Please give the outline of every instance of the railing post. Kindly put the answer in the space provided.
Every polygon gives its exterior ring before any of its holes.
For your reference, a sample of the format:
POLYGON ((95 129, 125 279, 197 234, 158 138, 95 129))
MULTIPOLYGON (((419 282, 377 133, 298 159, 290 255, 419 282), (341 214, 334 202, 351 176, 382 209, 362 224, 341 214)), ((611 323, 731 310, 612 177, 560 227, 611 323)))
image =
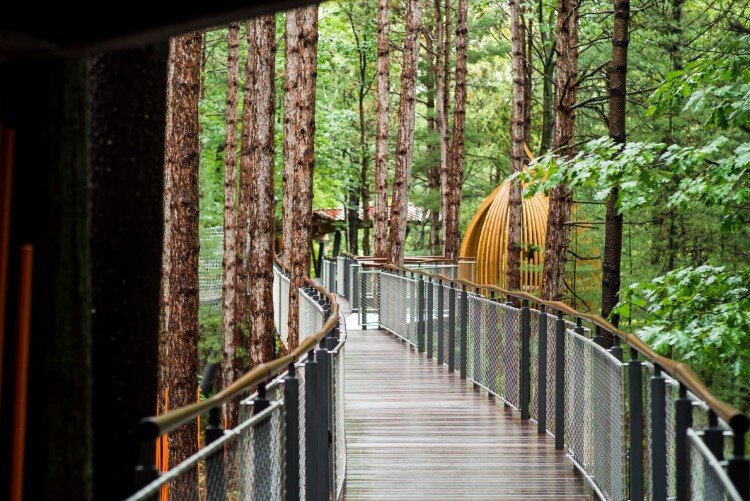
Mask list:
POLYGON ((547 345, 548 341, 547 338, 548 332, 547 323, 548 317, 544 306, 541 304, 540 309, 538 325, 538 358, 537 362, 538 368, 537 373, 538 377, 537 400, 537 417, 538 421, 537 426, 539 435, 546 433, 547 407, 547 345))
POLYGON ((614 343, 609 350, 612 356, 622 363, 624 359, 623 350, 618 337, 613 334, 614 338, 614 343))
POLYGON ((724 431, 719 425, 717 416, 715 412, 709 409, 708 412, 708 428, 704 429, 702 437, 703 441, 708 448, 717 460, 722 461, 724 458, 724 431))
POLYGON ((643 430, 642 426, 643 412, 642 377, 642 365, 638 358, 638 352, 631 347, 630 352, 630 360, 628 364, 629 388, 629 399, 630 415, 629 419, 630 435, 630 460, 629 464, 630 488, 630 501, 639 501, 643 499, 643 430))
POLYGON ((330 488, 331 473, 329 448, 331 435, 329 410, 330 370, 330 354, 325 347, 326 339, 322 338, 315 355, 318 362, 318 376, 316 380, 317 386, 315 394, 317 405, 317 429, 316 438, 318 442, 318 455, 315 460, 318 465, 320 478, 318 494, 312 499, 328 499, 330 488))
MULTIPOLYGON (((214 499, 224 499, 226 495, 226 486, 224 456, 224 452, 217 452, 207 458, 207 467, 206 484, 208 497, 214 499)), ((207 445, 217 440, 223 435, 224 431, 221 420, 221 408, 219 406, 209 409, 209 420, 205 432, 205 440, 207 445)))
MULTIPOLYGON (((267 433, 253 433, 253 463, 254 467, 253 486, 253 499, 262 499, 260 483, 270 478, 272 474, 271 469, 271 459, 270 455, 271 443, 271 436, 267 433)), ((257 415, 269 407, 270 403, 267 397, 265 381, 258 384, 257 395, 253 400, 253 415, 257 415)), ((221 495, 215 495, 209 490, 208 499, 226 499, 226 493, 222 491, 221 495)), ((215 454, 223 460, 224 454, 215 454)), ((269 415, 266 419, 271 419, 269 415)))
POLYGON ((667 501, 667 486, 668 482, 666 464, 666 411, 665 388, 666 381, 661 372, 661 366, 654 364, 654 374, 651 378, 651 449, 652 455, 651 460, 652 482, 652 500, 657 501, 667 501))
POLYGON ((426 309, 427 319, 426 317, 427 334, 426 338, 427 348, 427 358, 433 358, 434 322, 433 318, 434 310, 433 281, 432 277, 428 277, 427 288, 426 309))
POLYGON ((565 323, 563 313, 559 310, 555 325, 555 449, 560 450, 564 450, 565 418, 565 400, 564 396, 565 390, 565 323))
POLYGON ((358 278, 359 280, 359 272, 360 268, 352 265, 351 276, 351 287, 352 287, 350 300, 352 312, 358 312, 359 306, 358 304, 359 300, 358 290, 359 286, 358 278))
POLYGON ((425 351, 425 295, 425 289, 423 277, 420 273, 417 283, 417 316, 416 320, 417 332, 417 346, 419 354, 425 351))
POLYGON ((367 273, 364 272, 364 269, 360 268, 359 274, 360 286, 360 298, 359 305, 361 322, 362 330, 367 330, 367 292, 366 283, 367 273))
POLYGON ((455 283, 451 283, 451 287, 449 290, 448 299, 449 305, 448 312, 448 368, 449 372, 453 372, 455 369, 455 336, 456 314, 456 294, 455 283))
POLYGON ((437 301, 438 303, 436 308, 437 314, 437 332, 438 336, 437 347, 437 363, 441 366, 444 362, 444 285, 442 279, 438 279, 437 301))
POLYGON ((728 476, 732 481, 738 492, 744 501, 750 500, 750 461, 745 455, 745 434, 748 429, 746 418, 743 423, 733 426, 734 435, 733 446, 733 456, 728 462, 728 476))
POLYGON ((304 367, 305 373, 305 467, 306 488, 305 499, 318 499, 317 496, 321 489, 318 484, 323 483, 318 473, 320 457, 318 436, 321 428, 318 423, 317 400, 318 396, 316 392, 318 385, 317 381, 319 369, 319 365, 315 358, 315 349, 308 351, 307 360, 304 367))
POLYGON ((134 470, 134 486, 136 491, 144 487, 159 477, 159 472, 156 467, 155 462, 155 442, 152 440, 141 442, 139 453, 140 456, 139 463, 134 470))
POLYGON ((525 420, 530 418, 530 318, 529 301, 524 299, 522 303, 521 314, 521 357, 520 378, 520 408, 521 419, 525 420))
POLYGON ((285 476, 286 498, 289 501, 293 501, 299 499, 300 495, 299 478, 299 381, 296 377, 296 370, 294 362, 291 362, 288 367, 287 374, 284 379, 284 392, 285 426, 286 437, 285 444, 285 476))
POLYGON ((675 403, 675 450, 676 472, 676 496, 679 501, 690 499, 690 458, 689 454, 687 432, 688 428, 692 426, 692 402, 687 396, 687 388, 684 384, 680 383, 679 390, 679 397, 675 403))
POLYGON ((461 379, 466 379, 467 375, 467 340, 468 318, 468 295, 465 283, 461 289, 460 316, 460 375, 461 379))

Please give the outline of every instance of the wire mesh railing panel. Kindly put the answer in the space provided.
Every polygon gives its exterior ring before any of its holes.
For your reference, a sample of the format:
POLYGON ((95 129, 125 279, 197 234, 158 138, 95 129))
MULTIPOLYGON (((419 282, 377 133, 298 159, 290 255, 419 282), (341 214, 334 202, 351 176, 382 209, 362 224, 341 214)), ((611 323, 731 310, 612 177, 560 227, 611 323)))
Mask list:
POLYGON ((279 278, 280 279, 279 294, 280 307, 279 320, 279 335, 285 344, 287 343, 288 333, 289 303, 289 295, 290 283, 288 278, 282 274, 279 278))
POLYGON ((547 320, 546 339, 547 343, 546 360, 547 365, 546 369, 547 379, 546 416, 546 430, 554 436, 557 432, 556 427, 556 408, 555 404, 556 396, 557 374, 556 369, 556 325, 557 317, 548 314, 547 320))
POLYGON ((377 327, 379 323, 378 317, 380 297, 380 274, 379 270, 371 268, 361 268, 358 273, 359 289, 360 298, 358 312, 360 323, 364 328, 371 327, 377 327))
POLYGON ((304 289, 299 289, 299 341, 303 340, 307 337, 318 332, 322 329, 325 322, 325 314, 322 306, 306 293, 304 289))
POLYGON ((538 405, 539 393, 539 318, 540 313, 537 309, 529 308, 529 341, 530 363, 529 371, 530 377, 530 384, 529 393, 530 395, 529 408, 531 418, 538 421, 539 417, 539 407, 538 405))
POLYGON ((343 493, 343 489, 346 476, 346 455, 345 422, 344 392, 345 384, 345 345, 342 344, 338 349, 332 353, 331 361, 332 363, 332 387, 331 391, 332 399, 332 432, 333 434, 332 449, 334 484, 334 491, 336 499, 340 498, 343 493))
POLYGON ((667 459, 666 463, 667 469, 667 496, 671 498, 676 497, 676 455, 675 432, 675 403, 679 396, 679 383, 670 377, 665 375, 666 382, 665 389, 665 396, 666 410, 665 414, 666 432, 666 445, 667 459))
POLYGON ((740 501, 741 497, 732 483, 722 465, 711 452, 702 439, 702 432, 697 432, 689 428, 687 432, 688 444, 690 473, 689 477, 690 489, 690 499, 709 501, 740 501))
POLYGON ((605 499, 626 499, 626 427, 624 366, 606 350, 580 334, 567 329, 566 336, 565 406, 566 410, 566 448, 569 455, 605 499))
POLYGON ((345 275, 345 268, 347 265, 347 259, 342 256, 337 256, 336 261, 336 287, 335 291, 338 295, 346 297, 346 283, 344 279, 345 275))
POLYGON ((228 499, 243 499, 276 500, 281 499, 283 492, 284 465, 283 402, 276 401, 263 411, 239 424, 235 429, 226 431, 222 437, 202 449, 130 497, 128 501, 145 500, 164 501, 169 500, 224 501, 228 499))
POLYGON ((298 380, 298 427, 299 473, 299 499, 305 499, 306 487, 306 460, 307 456, 306 449, 306 410, 307 400, 305 367, 304 363, 297 364, 296 376, 298 380))

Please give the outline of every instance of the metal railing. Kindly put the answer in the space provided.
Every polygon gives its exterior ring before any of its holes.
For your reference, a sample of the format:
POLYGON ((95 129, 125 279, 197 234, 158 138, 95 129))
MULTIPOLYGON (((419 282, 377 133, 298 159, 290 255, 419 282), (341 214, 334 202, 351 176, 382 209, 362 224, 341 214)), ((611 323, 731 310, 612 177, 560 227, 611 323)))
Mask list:
POLYGON ((748 483, 750 464, 745 456, 745 440, 749 417, 714 397, 688 366, 660 356, 636 336, 617 329, 601 317, 581 313, 562 303, 545 301, 523 292, 507 291, 417 269, 382 266, 375 270, 378 291, 377 312, 368 320, 402 338, 436 360, 519 411, 521 418, 536 421, 538 432, 554 436, 556 448, 564 451, 600 498, 608 500, 674 499, 737 500, 750 498, 748 483), (628 350, 629 360, 623 361, 623 346, 628 350), (607 336, 615 343, 607 349, 607 336))
MULTIPOLYGON (((137 427, 137 436, 141 443, 141 461, 135 472, 137 491, 128 500, 156 499, 163 500, 221 500, 338 499, 342 498, 346 472, 346 441, 344 431, 344 372, 346 335, 345 324, 333 294, 308 280, 300 292, 300 346, 287 355, 256 367, 216 395, 194 404, 175 409, 165 414, 144 418, 137 427), (209 416, 204 433, 206 446, 161 476, 154 465, 156 440, 189 423, 195 423, 206 412, 209 416), (229 431, 222 428, 221 407, 224 402, 241 397, 239 424, 229 431)), ((288 276, 277 262, 274 272, 274 317, 280 333, 289 310, 288 276)))

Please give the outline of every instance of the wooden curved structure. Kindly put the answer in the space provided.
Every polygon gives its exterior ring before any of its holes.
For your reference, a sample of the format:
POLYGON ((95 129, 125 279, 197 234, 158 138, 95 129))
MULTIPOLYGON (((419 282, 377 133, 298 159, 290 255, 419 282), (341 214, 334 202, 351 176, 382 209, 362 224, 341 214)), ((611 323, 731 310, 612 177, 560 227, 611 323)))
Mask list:
MULTIPOLYGON (((510 182, 503 182, 483 202, 470 222, 463 240, 460 253, 462 259, 476 259, 475 282, 482 284, 496 284, 504 288, 507 257, 508 215, 510 182)), ((532 197, 523 199, 523 248, 521 262, 521 283, 524 291, 537 292, 541 289, 543 258, 549 201, 547 197, 540 193, 532 197)))

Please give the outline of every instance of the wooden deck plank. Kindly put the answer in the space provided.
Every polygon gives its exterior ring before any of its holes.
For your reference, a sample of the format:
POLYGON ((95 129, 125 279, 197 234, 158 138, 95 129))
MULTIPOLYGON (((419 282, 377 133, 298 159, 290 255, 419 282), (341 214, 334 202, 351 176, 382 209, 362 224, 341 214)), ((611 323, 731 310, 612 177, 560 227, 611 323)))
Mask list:
POLYGON ((534 423, 521 421, 517 414, 488 397, 486 392, 477 389, 399 340, 384 332, 349 330, 345 368, 346 422, 348 458, 345 496, 347 500, 485 499, 522 500, 554 500, 592 499, 591 491, 562 453, 555 450, 552 437, 538 434, 534 423))

